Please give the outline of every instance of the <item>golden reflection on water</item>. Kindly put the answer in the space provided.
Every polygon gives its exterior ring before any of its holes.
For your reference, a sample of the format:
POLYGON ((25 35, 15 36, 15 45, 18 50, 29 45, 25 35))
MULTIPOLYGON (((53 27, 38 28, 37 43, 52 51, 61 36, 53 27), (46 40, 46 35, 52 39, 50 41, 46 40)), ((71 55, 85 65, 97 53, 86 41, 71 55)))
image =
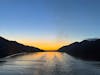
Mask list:
POLYGON ((44 63, 50 65, 51 63, 51 65, 55 63, 56 62, 63 62, 63 58, 62 60, 63 56, 62 53, 58 52, 35 52, 37 53, 32 53, 25 55, 24 55, 17 57, 15 62, 14 63, 18 64, 22 65, 20 64, 23 64, 27 65, 25 64, 30 65, 34 63, 38 64, 39 63, 44 63))
POLYGON ((39 52, 35 53, 32 53, 21 57, 21 59, 22 59, 26 58, 24 59, 28 60, 32 59, 30 60, 34 59, 32 60, 36 59, 39 60, 37 59, 46 58, 48 60, 50 60, 56 57, 59 59, 63 58, 62 57, 62 53, 58 52, 39 52))
POLYGON ((11 61, 6 63, 8 65, 14 65, 15 68, 12 69, 16 69, 16 67, 21 69, 19 70, 26 70, 27 73, 30 73, 30 69, 33 75, 45 75, 47 73, 51 75, 52 75, 53 71, 56 71, 54 70, 58 67, 61 67, 58 69, 63 69, 64 65, 63 67, 64 60, 63 57, 64 57, 62 53, 58 52, 38 52, 34 53, 31 53, 19 56, 18 55, 15 59, 14 57, 14 60, 11 61))
MULTIPOLYGON (((99 68, 97 71, 97 67, 93 67, 93 65, 89 65, 90 62, 80 61, 82 60, 77 60, 74 58, 73 58, 65 53, 53 52, 36 52, 38 53, 33 53, 21 55, 13 57, 7 59, 7 62, 5 62, 1 65, 0 66, 0 75, 76 75, 74 74, 79 75, 100 75, 100 73, 99 68)), ((92 63, 94 63, 93 61, 92 63)))

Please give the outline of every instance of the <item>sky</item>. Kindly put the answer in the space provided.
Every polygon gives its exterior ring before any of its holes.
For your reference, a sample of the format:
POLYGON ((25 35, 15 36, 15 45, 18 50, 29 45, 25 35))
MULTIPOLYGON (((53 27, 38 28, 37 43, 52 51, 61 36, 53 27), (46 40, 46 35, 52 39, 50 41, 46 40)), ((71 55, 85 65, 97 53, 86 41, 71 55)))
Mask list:
POLYGON ((48 50, 52 50, 57 49, 62 46, 65 45, 67 45, 73 42, 77 41, 81 41, 85 39, 92 38, 99 38, 100 36, 100 0, 0 0, 0 36, 4 37, 10 40, 15 40, 26 45, 29 45, 37 47, 43 49, 48 50))

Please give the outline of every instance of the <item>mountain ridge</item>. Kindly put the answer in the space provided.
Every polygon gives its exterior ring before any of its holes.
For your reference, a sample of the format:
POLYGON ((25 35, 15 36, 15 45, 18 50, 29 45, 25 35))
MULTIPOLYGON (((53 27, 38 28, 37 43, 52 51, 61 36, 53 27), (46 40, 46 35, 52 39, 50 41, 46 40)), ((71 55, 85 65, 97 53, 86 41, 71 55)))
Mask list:
POLYGON ((69 45, 64 46, 57 50, 60 52, 65 52, 74 57, 86 60, 96 60, 100 61, 100 39, 96 39, 92 41, 88 40, 84 40, 80 42, 75 42, 69 45))
POLYGON ((42 52, 44 51, 40 49, 35 47, 24 45, 15 41, 9 40, 6 39, 0 36, 0 58, 8 56, 13 54, 27 52, 42 52))

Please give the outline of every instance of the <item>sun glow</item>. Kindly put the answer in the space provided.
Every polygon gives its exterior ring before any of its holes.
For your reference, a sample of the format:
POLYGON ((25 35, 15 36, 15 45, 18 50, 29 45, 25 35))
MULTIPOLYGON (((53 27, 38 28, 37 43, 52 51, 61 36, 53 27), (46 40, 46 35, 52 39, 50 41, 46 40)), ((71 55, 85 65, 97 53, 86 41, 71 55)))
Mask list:
POLYGON ((32 46, 45 50, 49 51, 50 50, 56 50, 65 45, 67 45, 71 42, 61 41, 53 41, 41 40, 37 41, 27 40, 21 40, 17 41, 19 42, 26 45, 32 46))

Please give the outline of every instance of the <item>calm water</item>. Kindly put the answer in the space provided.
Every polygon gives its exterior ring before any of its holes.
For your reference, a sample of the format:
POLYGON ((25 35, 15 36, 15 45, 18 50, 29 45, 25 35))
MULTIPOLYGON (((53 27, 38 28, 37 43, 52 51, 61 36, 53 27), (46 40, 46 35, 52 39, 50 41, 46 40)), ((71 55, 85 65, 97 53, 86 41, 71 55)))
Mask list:
POLYGON ((4 59, 6 62, 1 62, 0 65, 0 75, 100 75, 100 63, 98 62, 88 62, 80 60, 73 58, 65 53, 53 52, 37 52, 39 53, 26 54, 10 58, 4 59))

